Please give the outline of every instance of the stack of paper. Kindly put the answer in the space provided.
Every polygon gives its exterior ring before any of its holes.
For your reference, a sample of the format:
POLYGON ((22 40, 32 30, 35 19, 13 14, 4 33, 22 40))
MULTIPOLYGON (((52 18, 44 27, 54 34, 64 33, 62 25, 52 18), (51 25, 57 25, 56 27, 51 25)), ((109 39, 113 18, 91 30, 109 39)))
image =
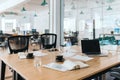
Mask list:
POLYGON ((27 55, 28 54, 26 54, 23 52, 19 52, 18 55, 20 59, 25 59, 27 55))
POLYGON ((93 58, 86 56, 76 55, 71 58, 83 61, 88 61, 92 59, 93 59, 93 58))
POLYGON ((65 53, 63 53, 61 54, 65 57, 70 57, 76 54, 71 52, 70 53, 68 52, 65 53))
POLYGON ((36 56, 44 56, 48 54, 42 53, 39 51, 34 51, 33 55, 36 56))

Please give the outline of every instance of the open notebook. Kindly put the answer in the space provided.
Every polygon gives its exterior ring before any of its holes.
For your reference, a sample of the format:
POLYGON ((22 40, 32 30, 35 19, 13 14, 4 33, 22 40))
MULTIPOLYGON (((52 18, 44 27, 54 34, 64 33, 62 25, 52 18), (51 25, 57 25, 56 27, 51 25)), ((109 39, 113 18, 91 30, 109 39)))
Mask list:
POLYGON ((56 70, 61 71, 75 70, 78 69, 88 67, 89 65, 79 61, 78 62, 74 62, 69 60, 67 60, 62 64, 54 63, 50 63, 42 66, 44 66, 44 67, 56 70))

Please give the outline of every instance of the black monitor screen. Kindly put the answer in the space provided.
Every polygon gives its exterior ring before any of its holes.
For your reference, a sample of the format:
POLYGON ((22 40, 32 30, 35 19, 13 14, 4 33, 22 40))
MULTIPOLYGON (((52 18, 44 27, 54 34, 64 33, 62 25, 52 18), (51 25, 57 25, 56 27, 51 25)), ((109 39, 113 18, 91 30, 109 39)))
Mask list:
POLYGON ((99 40, 98 39, 94 39, 92 40, 81 40, 82 53, 93 53, 94 55, 94 53, 99 54, 100 53, 100 49, 99 40), (97 53, 97 52, 98 52, 99 53, 97 53))
POLYGON ((36 31, 36 29, 32 29, 32 33, 35 33, 36 31))
POLYGON ((3 33, 2 29, 1 31, 0 29, 0 35, 4 34, 3 33))

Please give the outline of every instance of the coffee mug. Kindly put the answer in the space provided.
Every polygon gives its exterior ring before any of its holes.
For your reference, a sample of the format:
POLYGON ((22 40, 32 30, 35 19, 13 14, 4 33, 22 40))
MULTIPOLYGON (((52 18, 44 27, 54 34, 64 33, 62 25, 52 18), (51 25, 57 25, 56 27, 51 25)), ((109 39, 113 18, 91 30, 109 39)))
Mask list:
POLYGON ((27 56, 28 59, 33 58, 33 56, 34 58, 33 53, 28 53, 27 56))
POLYGON ((63 55, 57 55, 56 57, 56 61, 59 62, 63 62, 64 60, 63 55))

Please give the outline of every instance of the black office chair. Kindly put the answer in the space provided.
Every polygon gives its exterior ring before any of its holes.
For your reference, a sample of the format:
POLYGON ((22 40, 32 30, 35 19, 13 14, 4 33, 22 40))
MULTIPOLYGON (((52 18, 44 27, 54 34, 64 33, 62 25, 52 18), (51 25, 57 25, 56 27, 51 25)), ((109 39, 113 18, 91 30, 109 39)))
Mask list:
POLYGON ((38 32, 34 32, 31 37, 31 46, 32 44, 36 44, 40 43, 40 39, 39 34, 38 32))
MULTIPOLYGON (((28 51, 29 43, 29 36, 12 36, 8 38, 8 47, 10 51, 10 54, 15 54, 19 52, 23 52, 28 51)), ((19 79, 22 80, 22 77, 18 74, 16 75, 16 72, 13 70, 12 69, 14 76, 13 77, 15 80, 16 76, 18 76, 17 78, 21 78, 19 79)))
POLYGON ((41 47, 45 49, 56 48, 57 36, 56 34, 52 33, 44 33, 46 34, 42 34, 41 37, 41 47))
POLYGON ((6 37, 2 36, 0 36, 0 47, 4 49, 5 48, 7 47, 7 42, 6 37))
POLYGON ((110 72, 110 76, 114 77, 115 79, 113 80, 120 80, 120 67, 114 67, 116 68, 112 68, 110 72))
POLYGON ((29 37, 27 36, 11 36, 13 37, 9 37, 8 40, 8 45, 10 52, 10 54, 14 53, 23 52, 27 50, 28 52, 29 41, 29 37))

